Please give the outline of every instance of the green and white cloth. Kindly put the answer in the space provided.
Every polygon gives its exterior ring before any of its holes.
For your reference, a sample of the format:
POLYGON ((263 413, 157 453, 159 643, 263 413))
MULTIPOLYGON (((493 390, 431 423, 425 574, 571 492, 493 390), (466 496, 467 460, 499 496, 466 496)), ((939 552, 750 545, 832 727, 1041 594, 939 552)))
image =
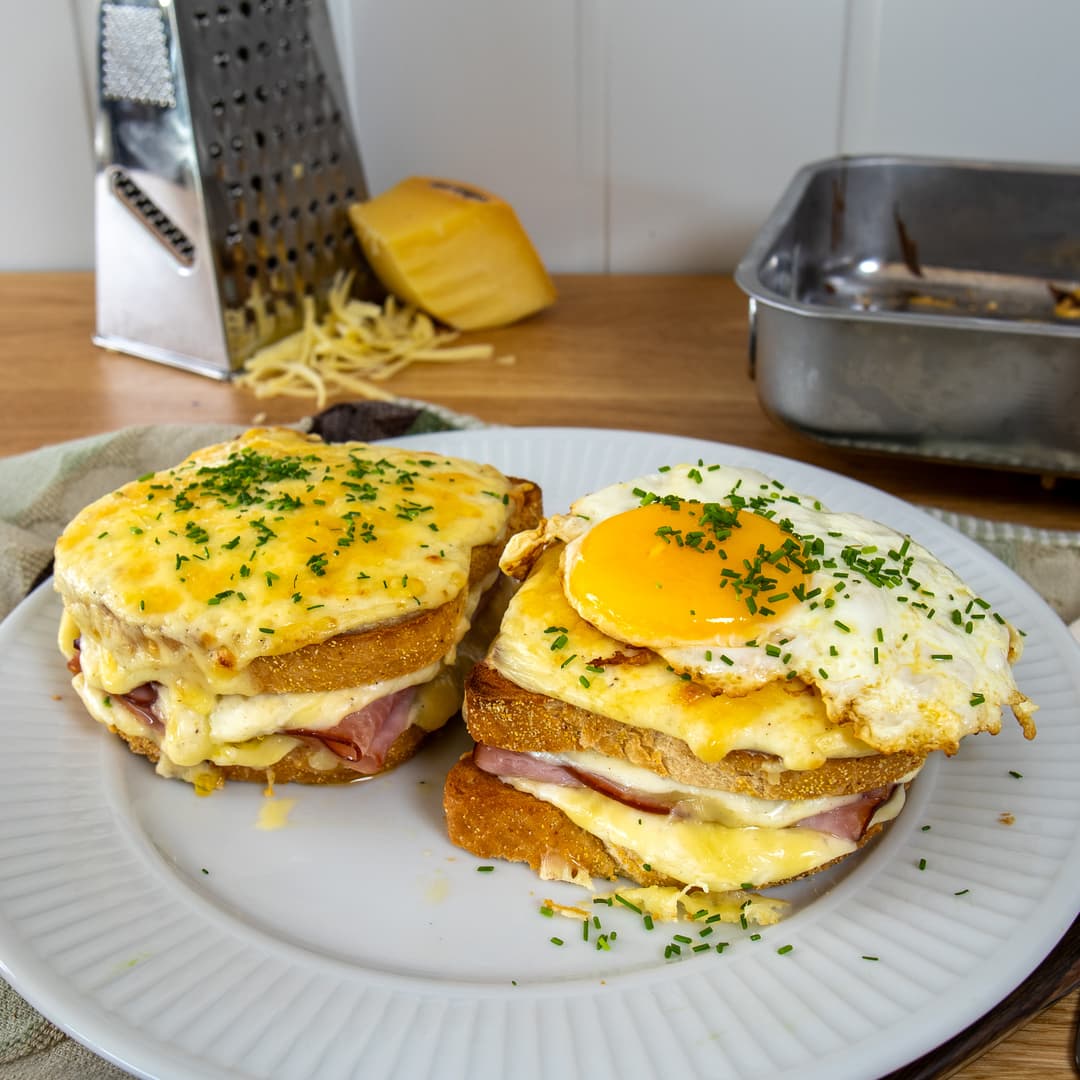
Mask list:
MULTIPOLYGON (((5 617, 50 570, 54 542, 69 520, 87 503, 143 473, 168 468, 201 447, 230 438, 244 429, 235 425, 156 425, 135 427, 52 446, 0 460, 0 618, 5 617)), ((936 517, 975 540, 1029 582, 1080 637, 1080 532, 1043 530, 932 510, 936 517)), ((128 1075, 74 1042, 0 980, 0 1080, 119 1080, 128 1075)), ((393 436, 485 426, 480 421, 421 402, 401 400, 394 402, 365 402, 335 406, 297 425, 335 442, 350 439, 370 441, 393 436)))

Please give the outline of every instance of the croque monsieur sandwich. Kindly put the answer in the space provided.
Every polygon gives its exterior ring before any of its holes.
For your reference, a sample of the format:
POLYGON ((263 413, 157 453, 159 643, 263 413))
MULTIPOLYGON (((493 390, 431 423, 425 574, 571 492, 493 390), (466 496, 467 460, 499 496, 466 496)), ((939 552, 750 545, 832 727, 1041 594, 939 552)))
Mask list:
POLYGON ((287 429, 254 429, 233 441, 199 450, 175 468, 141 477, 86 507, 65 529, 55 548, 55 585, 65 605, 58 642, 74 675, 73 684, 91 715, 156 763, 157 771, 211 790, 224 780, 341 782, 387 770, 411 756, 425 735, 441 726, 460 709, 463 671, 488 645, 468 635, 486 594, 498 577, 498 559, 510 534, 540 521, 540 491, 528 481, 507 478, 490 466, 437 454, 356 443, 329 444, 287 429))
POLYGON ((682 465, 600 490, 510 542, 501 566, 524 582, 513 597, 488 655, 467 678, 464 717, 477 746, 452 767, 443 802, 452 841, 479 856, 528 862, 543 877, 577 881, 622 876, 644 886, 691 886, 713 892, 767 887, 811 874, 853 853, 902 810, 906 787, 935 749, 952 755, 968 734, 999 731, 1003 706, 1010 705, 1028 738, 1034 737, 1033 706, 1014 683, 1011 665, 1020 653, 1019 633, 929 552, 906 536, 855 515, 832 513, 751 469, 682 465))

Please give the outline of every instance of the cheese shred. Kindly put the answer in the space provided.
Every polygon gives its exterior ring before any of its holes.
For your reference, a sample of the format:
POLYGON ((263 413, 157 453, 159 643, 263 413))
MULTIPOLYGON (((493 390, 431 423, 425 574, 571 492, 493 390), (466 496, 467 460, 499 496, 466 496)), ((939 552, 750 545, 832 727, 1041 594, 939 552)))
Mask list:
POLYGON ((395 397, 377 385, 415 362, 444 363, 493 359, 494 347, 486 344, 449 346, 459 336, 457 332, 441 330, 427 314, 390 296, 383 305, 349 298, 354 274, 338 274, 329 293, 326 315, 318 319, 313 297, 303 297, 303 324, 300 330, 258 350, 246 363, 235 384, 250 389, 259 398, 281 396, 314 398, 319 409, 334 395, 341 394, 370 399, 391 399, 395 397))

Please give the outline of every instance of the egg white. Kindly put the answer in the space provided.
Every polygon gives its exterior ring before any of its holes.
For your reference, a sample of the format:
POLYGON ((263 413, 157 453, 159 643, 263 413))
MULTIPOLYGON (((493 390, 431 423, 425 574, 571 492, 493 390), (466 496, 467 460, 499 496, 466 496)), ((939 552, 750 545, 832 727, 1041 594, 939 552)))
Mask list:
POLYGON ((690 644, 643 640, 607 620, 601 628, 613 638, 653 650, 676 670, 717 693, 740 696, 774 680, 797 679, 816 688, 832 721, 850 725, 853 734, 880 752, 956 750, 961 737, 980 731, 999 732, 1003 706, 1011 706, 1029 738, 1034 736, 1033 705, 1017 688, 1011 666, 1021 652, 1019 634, 948 567, 918 543, 888 527, 851 513, 832 513, 813 497, 793 492, 756 470, 701 464, 683 464, 607 487, 577 500, 567 515, 551 517, 541 528, 515 537, 504 558, 504 568, 518 576, 555 539, 566 543, 562 565, 563 588, 569 603, 586 621, 599 619, 594 605, 571 588, 571 576, 589 530, 613 516, 665 497, 737 507, 769 517, 809 547, 806 598, 755 624, 750 638, 745 627, 719 629, 690 644))

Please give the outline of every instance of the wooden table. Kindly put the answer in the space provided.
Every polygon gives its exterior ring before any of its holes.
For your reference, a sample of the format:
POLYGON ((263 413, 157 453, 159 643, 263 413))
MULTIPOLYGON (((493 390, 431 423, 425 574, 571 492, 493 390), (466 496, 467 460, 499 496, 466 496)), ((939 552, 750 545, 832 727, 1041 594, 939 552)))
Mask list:
MULTIPOLYGON (((811 443, 777 427, 761 410, 748 372, 746 302, 729 278, 717 276, 565 276, 557 280, 561 298, 555 308, 513 328, 472 335, 517 358, 511 367, 482 362, 410 368, 387 386, 398 395, 434 402, 488 421, 518 425, 566 425, 661 431, 733 443, 814 463, 874 485, 913 502, 1038 526, 1080 529, 1080 481, 1060 481, 1049 490, 1034 476, 850 454, 811 443)), ((289 399, 258 400, 231 385, 96 348, 89 341, 94 323, 92 275, 85 273, 7 274, 0 277, 0 360, 5 388, 0 456, 135 423, 293 421, 314 411, 312 402, 289 399)), ((1073 993, 957 1074, 967 1080, 994 1080, 1024 1076, 1061 1080, 1073 1078, 1071 1042, 1080 1006, 1080 992, 1073 993)))

